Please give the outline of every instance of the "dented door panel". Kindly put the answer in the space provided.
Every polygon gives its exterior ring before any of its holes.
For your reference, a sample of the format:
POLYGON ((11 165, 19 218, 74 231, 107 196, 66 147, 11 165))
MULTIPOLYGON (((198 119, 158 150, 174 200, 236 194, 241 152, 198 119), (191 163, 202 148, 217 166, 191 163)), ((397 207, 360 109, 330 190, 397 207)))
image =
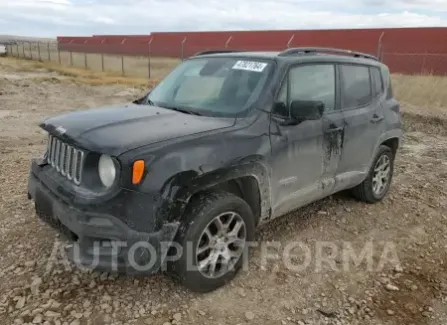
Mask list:
POLYGON ((372 123, 371 121, 375 115, 380 111, 380 104, 378 105, 370 105, 364 108, 349 110, 343 112, 346 123, 344 142, 342 154, 336 178, 336 185, 335 190, 338 191, 355 186, 362 182, 367 175, 370 162, 371 152, 374 152, 374 148, 376 144, 376 140, 380 135, 380 123, 372 123))
POLYGON ((346 123, 345 135, 343 151, 338 172, 340 174, 356 171, 359 172, 366 172, 368 167, 370 154, 374 149, 376 139, 379 137, 380 123, 376 123, 372 122, 376 114, 380 114, 380 104, 376 105, 369 105, 362 108, 347 110, 343 112, 346 123))
POLYGON ((321 172, 321 185, 323 194, 328 195, 332 193, 335 185, 335 177, 337 172, 343 149, 345 132, 345 123, 343 114, 339 111, 335 111, 323 116, 323 158, 321 162, 319 162, 322 169, 321 172))
POLYGON ((324 140, 323 135, 323 122, 321 119, 314 121, 306 121, 297 125, 289 126, 282 126, 272 120, 271 128, 272 160, 271 164, 272 168, 272 213, 273 217, 277 217, 307 203, 312 201, 321 196, 322 190, 320 184, 320 179, 322 172, 322 167, 321 163, 324 157, 323 144, 324 140))

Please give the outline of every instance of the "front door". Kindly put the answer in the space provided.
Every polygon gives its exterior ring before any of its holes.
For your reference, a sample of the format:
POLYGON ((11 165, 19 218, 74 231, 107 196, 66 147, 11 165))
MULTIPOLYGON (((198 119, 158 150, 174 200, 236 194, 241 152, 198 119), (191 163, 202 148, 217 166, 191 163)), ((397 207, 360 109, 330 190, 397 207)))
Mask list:
POLYGON ((272 112, 272 121, 270 129, 272 152, 272 177, 271 181, 272 195, 272 213, 273 217, 279 216, 324 196, 328 189, 334 182, 340 151, 328 148, 329 143, 335 148, 334 144, 340 142, 343 133, 343 117, 336 109, 336 88, 335 67, 332 63, 291 66, 284 81, 276 102, 283 104, 284 110, 282 114, 272 112), (290 103, 294 100, 308 100, 323 101, 325 108, 325 113, 322 119, 304 121, 296 125, 284 125, 283 121, 289 117, 289 111, 290 103))

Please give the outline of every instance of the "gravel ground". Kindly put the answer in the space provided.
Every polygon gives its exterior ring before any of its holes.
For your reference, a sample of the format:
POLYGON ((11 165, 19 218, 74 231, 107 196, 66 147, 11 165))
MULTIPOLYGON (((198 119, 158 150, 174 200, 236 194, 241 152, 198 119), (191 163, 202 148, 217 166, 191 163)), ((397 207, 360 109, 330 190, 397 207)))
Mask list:
MULTIPOLYGON (((162 274, 149 277, 133 277, 82 270, 60 263, 57 254, 62 239, 51 229, 37 220, 32 203, 26 199, 26 186, 30 158, 43 154, 45 136, 36 125, 42 118, 66 111, 128 101, 142 92, 125 86, 88 86, 67 81, 61 76, 43 71, 20 72, 22 63, 0 59, 0 324, 65 324, 69 325, 108 324, 348 324, 447 325, 447 262, 446 258, 447 236, 447 138, 443 132, 434 132, 429 117, 408 119, 404 145, 397 158, 394 182, 389 196, 381 203, 374 205, 363 204, 342 193, 320 201, 274 221, 261 229, 257 238, 259 244, 269 241, 278 242, 283 246, 298 240, 310 250, 312 263, 306 268, 290 269, 280 260, 265 264, 261 257, 262 248, 255 248, 248 269, 242 272, 227 286, 206 295, 192 294, 162 274), (344 262, 351 247, 358 256, 361 251, 372 252, 371 259, 358 264, 344 262), (317 253, 333 256, 332 263, 317 264, 317 253)), ((276 256, 283 254, 281 250, 276 250, 276 256)))

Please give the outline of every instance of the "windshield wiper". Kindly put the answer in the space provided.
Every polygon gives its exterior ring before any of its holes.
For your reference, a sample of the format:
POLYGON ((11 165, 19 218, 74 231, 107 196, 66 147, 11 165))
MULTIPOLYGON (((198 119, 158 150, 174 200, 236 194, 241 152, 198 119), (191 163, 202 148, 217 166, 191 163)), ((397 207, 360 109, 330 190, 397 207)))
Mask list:
POLYGON ((172 110, 180 112, 187 114, 200 116, 203 115, 195 111, 190 110, 183 108, 172 106, 161 106, 161 107, 172 110))
POLYGON ((134 104, 143 105, 147 105, 156 106, 154 102, 153 102, 146 96, 144 97, 143 97, 133 101, 134 104))
POLYGON ((152 106, 156 106, 155 103, 148 98, 146 101, 146 104, 152 106))

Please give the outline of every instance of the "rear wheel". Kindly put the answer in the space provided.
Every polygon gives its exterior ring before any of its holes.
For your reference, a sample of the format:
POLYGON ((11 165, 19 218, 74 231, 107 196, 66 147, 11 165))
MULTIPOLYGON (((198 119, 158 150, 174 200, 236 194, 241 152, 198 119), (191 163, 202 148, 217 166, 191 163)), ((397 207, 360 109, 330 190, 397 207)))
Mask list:
POLYGON ((172 264, 170 269, 172 274, 186 287, 193 291, 200 292, 210 291, 222 286, 233 279, 241 267, 243 262, 244 251, 247 247, 247 243, 253 240, 255 229, 254 217, 250 207, 244 200, 230 193, 224 192, 210 192, 199 194, 188 206, 184 221, 178 232, 176 242, 184 249, 181 258, 172 264))
POLYGON ((381 145, 366 179, 359 185, 352 190, 355 197, 367 203, 375 203, 381 201, 388 193, 392 180, 394 168, 394 154, 391 148, 381 145))

